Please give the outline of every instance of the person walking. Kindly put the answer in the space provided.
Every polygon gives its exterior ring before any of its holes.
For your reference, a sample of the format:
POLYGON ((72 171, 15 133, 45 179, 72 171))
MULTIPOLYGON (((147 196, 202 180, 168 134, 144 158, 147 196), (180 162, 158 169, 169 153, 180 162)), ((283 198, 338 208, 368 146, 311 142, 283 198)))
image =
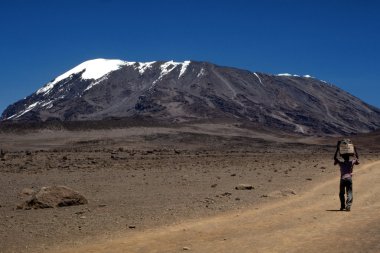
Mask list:
POLYGON ((350 159, 351 154, 346 153, 341 155, 344 161, 338 160, 338 154, 340 149, 341 141, 338 141, 336 151, 334 157, 334 165, 339 165, 340 169, 340 184, 339 189, 340 207, 340 211, 346 210, 350 212, 353 200, 352 183, 352 179, 353 169, 354 165, 359 165, 359 157, 355 146, 354 149, 354 154, 355 158, 351 160, 350 159), (345 194, 346 193, 347 197, 345 200, 345 194))

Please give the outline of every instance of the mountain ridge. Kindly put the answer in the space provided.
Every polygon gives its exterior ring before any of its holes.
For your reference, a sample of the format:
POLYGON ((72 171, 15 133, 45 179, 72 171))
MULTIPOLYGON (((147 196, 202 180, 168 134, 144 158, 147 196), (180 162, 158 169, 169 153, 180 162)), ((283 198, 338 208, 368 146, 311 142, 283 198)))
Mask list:
POLYGON ((326 133, 344 133, 367 132, 380 128, 380 110, 362 101, 332 84, 319 80, 308 75, 302 76, 287 74, 274 75, 212 64, 208 62, 190 61, 179 62, 171 61, 131 62, 119 60, 95 59, 82 63, 51 81, 31 95, 7 107, 1 117, 1 121, 43 121, 54 119, 65 121, 74 121, 103 120, 109 118, 124 118, 143 117, 172 122, 188 122, 200 120, 221 119, 249 122, 281 130, 305 134, 326 133))

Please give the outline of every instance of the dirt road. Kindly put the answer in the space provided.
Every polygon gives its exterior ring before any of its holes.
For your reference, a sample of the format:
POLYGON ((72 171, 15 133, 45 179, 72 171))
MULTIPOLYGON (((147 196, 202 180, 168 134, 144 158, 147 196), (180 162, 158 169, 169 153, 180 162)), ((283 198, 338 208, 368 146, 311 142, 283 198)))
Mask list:
POLYGON ((136 253, 163 252, 167 253, 188 251, 193 252, 227 252, 327 252, 380 252, 380 183, 380 161, 358 166, 353 180, 354 200, 351 213, 338 211, 339 206, 338 191, 338 179, 335 178, 303 193, 290 197, 286 197, 274 203, 261 206, 248 210, 221 215, 216 217, 197 220, 143 232, 139 232, 127 238, 122 236, 111 241, 97 241, 90 245, 82 245, 74 249, 70 248, 58 249, 54 252, 131 252, 136 253))

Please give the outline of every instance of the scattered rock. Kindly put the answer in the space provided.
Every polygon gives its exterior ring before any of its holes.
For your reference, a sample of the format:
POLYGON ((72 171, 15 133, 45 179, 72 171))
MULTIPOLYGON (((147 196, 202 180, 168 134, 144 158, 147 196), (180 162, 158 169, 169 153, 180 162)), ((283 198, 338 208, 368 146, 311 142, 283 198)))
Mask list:
POLYGON ((218 184, 213 184, 212 183, 211 188, 215 188, 217 185, 218 184))
POLYGON ((190 250, 190 248, 188 247, 183 247, 183 250, 190 250))
POLYGON ((210 198, 206 197, 202 202, 210 204, 211 202, 211 204, 215 202, 213 198, 210 198))
POLYGON ((297 195, 295 191, 291 189, 286 189, 282 191, 282 194, 285 194, 286 196, 293 195, 297 195))
POLYGON ((229 176, 233 176, 232 177, 236 176, 236 173, 233 173, 229 176))
POLYGON ((255 188, 251 185, 247 184, 240 184, 236 186, 235 189, 238 190, 251 190, 255 188))
POLYGON ((235 198, 236 201, 240 201, 240 198, 238 197, 235 198))
POLYGON ((32 155, 31 151, 26 151, 25 154, 28 155, 32 155))
POLYGON ((28 169, 24 166, 19 166, 18 170, 19 168, 19 172, 20 171, 28 169))
POLYGON ((7 155, 6 152, 4 152, 1 148, 0 151, 0 160, 2 161, 6 161, 7 156, 6 158, 7 155))
POLYGON ((137 227, 134 225, 129 225, 128 228, 131 229, 135 229, 137 227))
POLYGON ((67 160, 68 160, 67 156, 63 156, 62 159, 66 161, 67 160))
POLYGON ((311 181, 312 181, 312 178, 306 178, 306 180, 311 181))
POLYGON ((67 187, 63 186, 52 186, 50 187, 42 187, 39 191, 34 193, 24 202, 17 206, 17 209, 26 209, 24 210, 33 209, 51 208, 60 207, 78 205, 86 204, 89 202, 82 195, 75 191, 67 187))
POLYGON ((222 193, 221 196, 229 196, 233 194, 229 192, 224 192, 226 193, 222 193))

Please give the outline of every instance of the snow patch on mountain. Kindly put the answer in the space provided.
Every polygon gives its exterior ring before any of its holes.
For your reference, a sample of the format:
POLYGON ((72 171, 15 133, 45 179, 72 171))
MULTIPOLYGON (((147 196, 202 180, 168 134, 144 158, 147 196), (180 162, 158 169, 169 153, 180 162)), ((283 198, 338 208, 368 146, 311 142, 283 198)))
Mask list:
POLYGON ((82 75, 82 79, 94 79, 94 80, 98 79, 107 74, 118 69, 124 65, 126 64, 126 62, 119 60, 94 59, 96 60, 94 60, 88 61, 84 63, 82 63, 83 66, 79 68, 85 69, 84 73, 82 75))
POLYGON ((254 74, 258 79, 259 81, 263 86, 263 84, 260 77, 259 76, 255 71, 254 74))
MULTIPOLYGON (((281 73, 276 75, 278 76, 293 77, 300 77, 302 76, 294 74, 286 73, 281 73)), ((314 78, 313 76, 306 74, 308 75, 303 75, 302 77, 307 78, 314 78)))
POLYGON ((94 86, 107 79, 107 76, 105 76, 101 78, 90 84, 83 92, 84 92, 94 87, 94 86))
POLYGON ((138 67, 136 68, 139 72, 141 75, 145 73, 144 72, 148 69, 151 68, 154 63, 156 63, 156 61, 151 61, 153 62, 140 62, 138 63, 138 67))
POLYGON ((153 88, 158 81, 162 80, 162 78, 173 70, 179 64, 173 61, 170 61, 168 62, 163 63, 160 67, 161 72, 159 77, 154 81, 149 89, 150 91, 153 88))
POLYGON ((177 66, 181 65, 181 69, 178 78, 179 78, 185 73, 187 68, 191 62, 189 61, 179 62, 175 62, 172 60, 161 64, 160 69, 161 72, 159 77, 153 82, 151 87, 149 88, 152 89, 157 82, 163 79, 164 75, 165 76, 175 69, 177 66))
POLYGON ((293 77, 299 77, 299 75, 295 75, 288 73, 281 73, 276 75, 278 76, 293 77))
POLYGON ((6 119, 8 120, 14 118, 16 119, 28 112, 30 111, 37 106, 40 102, 36 102, 28 106, 25 110, 15 114, 7 118, 6 119))
POLYGON ((180 73, 178 78, 179 78, 186 72, 187 68, 191 62, 189 61, 184 61, 184 63, 182 63, 182 65, 180 73))
POLYGON ((82 79, 93 79, 95 80, 100 78, 107 74, 120 68, 124 65, 128 64, 128 62, 112 59, 114 60, 102 59, 93 59, 95 60, 90 60, 82 63, 70 70, 59 76, 37 91, 36 94, 46 93, 45 94, 50 92, 57 83, 69 77, 74 74, 80 73, 80 72, 84 71, 81 76, 82 79))
POLYGON ((161 78, 169 73, 173 70, 174 70, 177 65, 179 65, 179 63, 173 61, 169 61, 164 63, 160 66, 161 72, 161 74, 159 78, 161 78))
POLYGON ((205 69, 203 68, 202 67, 200 71, 197 75, 197 78, 201 77, 205 75, 205 69))
POLYGON ((41 103, 41 107, 46 107, 46 109, 49 109, 53 107, 53 104, 54 100, 49 100, 51 101, 45 102, 42 104, 41 103))

